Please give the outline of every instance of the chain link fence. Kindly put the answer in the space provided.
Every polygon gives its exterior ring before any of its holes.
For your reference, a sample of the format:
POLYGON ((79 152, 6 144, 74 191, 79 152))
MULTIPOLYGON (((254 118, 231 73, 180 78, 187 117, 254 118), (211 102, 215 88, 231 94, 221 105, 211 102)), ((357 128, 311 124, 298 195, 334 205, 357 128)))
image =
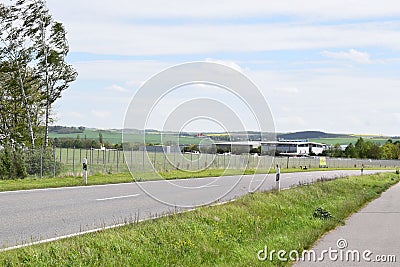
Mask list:
MULTIPOLYGON (((288 168, 320 168, 320 157, 281 157, 261 156, 245 154, 241 155, 221 154, 191 153, 165 153, 158 151, 131 150, 101 149, 52 148, 30 151, 30 156, 26 162, 28 174, 44 177, 67 176, 82 176, 82 162, 85 157, 88 163, 88 175, 101 174, 108 174, 130 172, 135 173, 166 172, 174 170, 195 171, 210 169, 236 169, 240 170, 249 169, 256 169, 267 170, 277 164, 283 169, 288 168)), ((400 160, 381 160, 359 159, 335 158, 326 158, 326 167, 331 168, 361 168, 362 164, 366 168, 383 168, 394 169, 400 167, 400 160)))

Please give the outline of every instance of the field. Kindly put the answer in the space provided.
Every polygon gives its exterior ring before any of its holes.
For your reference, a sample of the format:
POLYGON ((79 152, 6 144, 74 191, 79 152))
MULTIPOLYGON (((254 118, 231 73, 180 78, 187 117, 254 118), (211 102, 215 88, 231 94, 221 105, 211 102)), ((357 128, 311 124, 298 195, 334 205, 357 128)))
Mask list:
MULTIPOLYGON (((113 144, 122 143, 122 130, 104 130, 84 129, 83 133, 79 133, 59 134, 54 132, 50 132, 49 135, 50 138, 71 138, 75 139, 78 135, 81 140, 85 138, 90 139, 99 140, 99 132, 102 132, 103 141, 113 144)), ((159 133, 153 132, 146 134, 146 143, 152 143, 154 144, 161 143, 161 138, 163 138, 163 142, 171 141, 175 141, 179 140, 179 144, 198 144, 202 139, 197 137, 185 136, 178 137, 177 135, 165 134, 163 136, 159 133)), ((124 135, 124 140, 128 140, 131 142, 143 142, 143 135, 141 134, 128 133, 124 135)))
POLYGON ((341 224, 349 215, 358 210, 368 202, 376 198, 389 187, 399 181, 399 176, 393 173, 344 178, 331 181, 323 181, 307 186, 302 186, 279 192, 267 192, 250 194, 228 204, 199 208, 194 211, 178 214, 162 218, 131 224, 126 226, 33 246, 13 250, 0 253, 0 265, 5 266, 259 266, 289 266, 291 261, 278 261, 276 254, 272 260, 258 261, 258 252, 268 246, 269 250, 302 251, 311 247, 326 232, 341 224), (325 219, 315 215, 319 209, 330 215, 325 219))
MULTIPOLYGON (((356 143, 360 136, 358 136, 354 136, 354 137, 334 138, 324 138, 314 139, 310 139, 311 142, 315 142, 322 143, 330 145, 340 144, 341 145, 347 145, 351 143, 354 145, 356 143)), ((385 144, 388 139, 389 138, 373 138, 366 136, 361 136, 362 137, 365 139, 378 144, 381 145, 385 144)), ((399 140, 397 139, 391 139, 394 141, 399 140)))

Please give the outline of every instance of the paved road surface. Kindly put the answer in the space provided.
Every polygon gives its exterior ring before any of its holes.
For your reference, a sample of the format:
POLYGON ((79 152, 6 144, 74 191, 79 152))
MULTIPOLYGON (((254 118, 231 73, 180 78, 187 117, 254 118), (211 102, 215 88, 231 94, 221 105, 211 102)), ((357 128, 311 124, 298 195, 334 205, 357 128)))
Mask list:
MULTIPOLYGON (((11 192, 0 192, 0 248, 5 248, 37 241, 50 239, 137 220, 142 220, 179 210, 199 205, 203 205, 218 201, 227 201, 249 192, 260 186, 260 190, 271 190, 275 183, 275 175, 258 174, 245 176, 233 176, 175 180, 171 182, 160 181, 77 187, 15 191, 11 192)), ((360 174, 360 171, 324 171, 320 172, 290 173, 281 175, 281 187, 286 188, 304 182, 311 182, 322 177, 331 178, 360 174)), ((364 171, 365 174, 378 171, 364 171)))
POLYGON ((384 267, 389 266, 400 266, 400 260, 400 184, 397 184, 382 194, 382 196, 370 203, 359 212, 354 214, 347 220, 345 225, 340 227, 324 236, 313 249, 320 256, 322 251, 331 248, 338 251, 337 254, 332 254, 332 261, 328 255, 325 256, 323 261, 315 262, 306 261, 296 264, 295 266, 376 266, 384 267), (394 262, 392 255, 396 257, 394 262), (350 253, 351 250, 356 254, 350 253))

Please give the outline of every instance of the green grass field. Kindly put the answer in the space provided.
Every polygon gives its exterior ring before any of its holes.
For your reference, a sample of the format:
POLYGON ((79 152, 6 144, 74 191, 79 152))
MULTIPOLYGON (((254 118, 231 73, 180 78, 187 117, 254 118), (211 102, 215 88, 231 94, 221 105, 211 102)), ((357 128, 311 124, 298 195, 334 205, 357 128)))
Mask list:
POLYGON ((287 266, 292 263, 278 261, 276 256, 270 261, 260 262, 257 257, 258 252, 268 246, 269 250, 296 250, 300 253, 305 249, 309 249, 323 234, 341 224, 351 214, 375 198, 392 185, 399 181, 399 176, 393 173, 342 178, 331 181, 324 181, 279 192, 256 193, 247 195, 232 203, 210 207, 202 207, 193 211, 138 223, 131 224, 126 226, 47 243, 22 248, 0 253, 0 265, 5 266, 287 266), (319 207, 328 212, 333 217, 326 219, 321 219, 312 215, 319 207))
MULTIPOLYGON (((99 140, 99 132, 101 132, 103 137, 103 142, 108 142, 112 144, 120 144, 122 141, 122 130, 103 130, 85 129, 83 133, 58 134, 58 133, 52 132, 48 133, 50 138, 71 138, 75 139, 79 134, 80 140, 85 138, 90 139, 99 140)), ((177 135, 172 135, 166 134, 162 135, 158 133, 150 133, 146 135, 146 143, 161 143, 161 137, 164 143, 170 141, 175 142, 179 140, 179 144, 198 144, 202 139, 197 137, 185 136, 178 137, 177 135)), ((140 143, 143 142, 143 134, 138 134, 128 133, 124 135, 124 141, 128 140, 130 142, 136 142, 140 143)))
MULTIPOLYGON (((334 138, 324 138, 314 139, 310 139, 311 142, 315 142, 322 143, 330 145, 340 144, 341 145, 347 145, 351 143, 354 145, 357 141, 359 138, 358 136, 354 136, 354 137, 334 138)), ((388 139, 389 138, 377 138, 365 137, 363 136, 364 139, 382 145, 386 143, 388 139)), ((393 139, 395 141, 399 139, 393 139)))

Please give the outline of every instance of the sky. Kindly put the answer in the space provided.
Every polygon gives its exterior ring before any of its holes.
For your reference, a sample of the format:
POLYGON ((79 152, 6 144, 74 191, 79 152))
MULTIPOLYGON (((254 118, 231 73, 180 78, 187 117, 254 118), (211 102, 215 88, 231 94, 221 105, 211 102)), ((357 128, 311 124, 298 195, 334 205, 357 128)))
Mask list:
MULTIPOLYGON (((339 0, 331 1, 299 0, 261 1, 213 0, 198 1, 186 0, 154 0, 140 1, 118 0, 113 1, 93 0, 80 1, 76 0, 62 1, 49 0, 47 4, 52 16, 66 26, 70 52, 67 59, 78 71, 78 78, 55 104, 55 125, 82 126, 106 129, 123 128, 125 115, 129 104, 142 85, 150 78, 159 72, 181 63, 199 61, 215 62, 227 65, 243 73, 256 84, 269 105, 277 132, 292 132, 306 130, 318 130, 335 133, 400 135, 400 2, 396 0, 369 1, 361 0, 339 0)), ((179 105, 179 95, 170 94, 170 102, 179 105)), ((204 90, 204 98, 214 95, 212 90, 204 90)), ((194 92, 198 96, 198 90, 188 87, 186 92, 194 92)), ((212 125, 203 127, 203 131, 214 130, 212 125)), ((200 130, 198 125, 193 128, 189 127, 185 130, 200 130)))

